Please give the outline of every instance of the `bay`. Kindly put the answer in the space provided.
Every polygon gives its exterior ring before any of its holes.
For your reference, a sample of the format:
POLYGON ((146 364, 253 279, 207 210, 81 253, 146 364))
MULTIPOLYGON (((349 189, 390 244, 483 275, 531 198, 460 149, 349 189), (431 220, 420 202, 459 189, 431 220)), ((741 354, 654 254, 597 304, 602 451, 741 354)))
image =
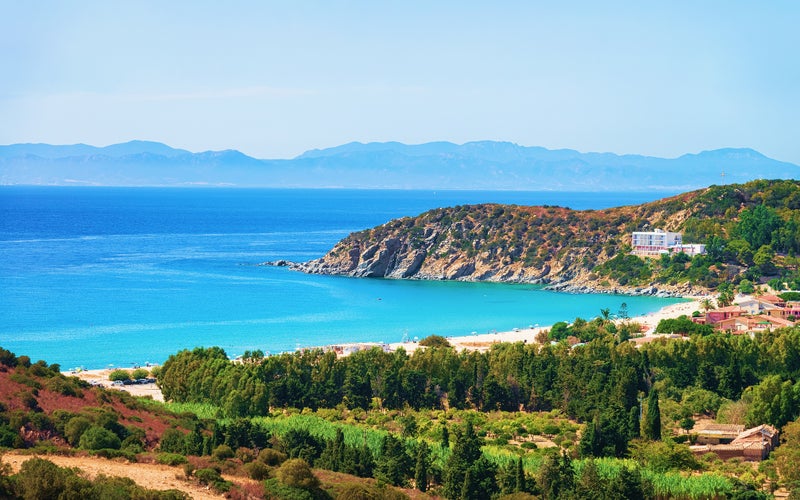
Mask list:
POLYGON ((319 257, 348 233, 377 225, 396 217, 411 216, 436 207, 492 202, 526 205, 557 205, 580 209, 596 209, 651 201, 674 193, 615 193, 230 189, 39 187, 3 186, 0 195, 0 347, 68 367, 96 368, 162 362, 178 349, 217 345, 233 356, 255 349, 276 353, 302 347, 350 342, 393 342, 435 334, 451 336, 593 317, 604 307, 616 312, 624 301, 631 315, 643 314, 673 303, 675 299, 602 295, 570 295, 546 291, 533 285, 367 279, 311 275, 256 264, 279 259, 300 261, 319 257))

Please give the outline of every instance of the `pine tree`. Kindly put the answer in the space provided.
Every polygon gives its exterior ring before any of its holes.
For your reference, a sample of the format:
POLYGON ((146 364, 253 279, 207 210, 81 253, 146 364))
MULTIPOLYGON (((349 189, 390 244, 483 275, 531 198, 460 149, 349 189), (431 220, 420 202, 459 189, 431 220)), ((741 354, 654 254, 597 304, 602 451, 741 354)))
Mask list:
POLYGON ((647 404, 647 411, 645 416, 643 434, 646 439, 655 440, 661 440, 661 420, 658 396, 658 392, 656 389, 652 389, 648 395, 647 404))
POLYGON ((441 446, 446 449, 449 449, 450 445, 449 440, 449 432, 446 423, 442 423, 441 440, 441 446))

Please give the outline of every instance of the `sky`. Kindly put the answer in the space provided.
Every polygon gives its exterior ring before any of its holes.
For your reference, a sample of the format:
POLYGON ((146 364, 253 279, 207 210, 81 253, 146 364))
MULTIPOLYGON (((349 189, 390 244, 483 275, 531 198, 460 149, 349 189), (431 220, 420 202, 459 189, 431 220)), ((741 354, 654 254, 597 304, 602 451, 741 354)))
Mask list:
POLYGON ((291 158, 309 149, 330 147, 353 141, 396 141, 405 142, 503 140, 522 145, 671 157, 724 147, 750 147, 778 160, 800 162, 800 1, 613 1, 598 2, 302 1, 35 1, 0 0, 0 144, 27 142, 106 145, 137 139, 157 141, 193 151, 236 149, 258 158, 291 158))

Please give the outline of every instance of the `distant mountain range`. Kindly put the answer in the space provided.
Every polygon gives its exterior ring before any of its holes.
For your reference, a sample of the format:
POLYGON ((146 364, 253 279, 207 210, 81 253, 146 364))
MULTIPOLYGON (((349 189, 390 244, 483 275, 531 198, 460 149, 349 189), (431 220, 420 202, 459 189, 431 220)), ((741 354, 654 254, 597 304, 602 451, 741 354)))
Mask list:
POLYGON ((672 159, 635 155, 619 155, 611 153, 583 153, 569 149, 551 150, 540 147, 526 147, 507 142, 481 141, 461 145, 445 142, 410 145, 394 142, 364 144, 355 142, 323 150, 314 149, 290 160, 256 159, 234 150, 194 153, 155 142, 133 141, 100 148, 87 145, 14 144, 0 147, 0 185, 198 186, 276 187, 285 188, 462 189, 513 190, 613 191, 686 190, 716 184, 741 183, 755 179, 796 179, 800 173, 798 165, 771 159, 752 149, 721 149, 685 155, 672 159))

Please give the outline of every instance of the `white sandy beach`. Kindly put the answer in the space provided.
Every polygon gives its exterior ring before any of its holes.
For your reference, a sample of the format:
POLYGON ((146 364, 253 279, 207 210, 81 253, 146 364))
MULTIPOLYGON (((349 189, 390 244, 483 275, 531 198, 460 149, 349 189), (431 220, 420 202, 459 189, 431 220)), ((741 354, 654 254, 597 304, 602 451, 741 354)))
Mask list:
MULTIPOLYGON (((532 327, 520 328, 508 331, 451 337, 446 337, 452 346, 460 350, 487 350, 492 344, 504 342, 520 342, 534 343, 539 332, 549 330, 551 326, 532 327)), ((695 311, 701 310, 701 301, 706 297, 692 297, 690 301, 670 305, 652 313, 631 318, 628 320, 646 326, 645 337, 650 337, 654 335, 655 328, 662 319, 676 318, 682 315, 690 316, 695 311)), ((406 342, 389 344, 392 350, 402 347, 409 352, 416 350, 420 344, 416 342, 406 342)))

